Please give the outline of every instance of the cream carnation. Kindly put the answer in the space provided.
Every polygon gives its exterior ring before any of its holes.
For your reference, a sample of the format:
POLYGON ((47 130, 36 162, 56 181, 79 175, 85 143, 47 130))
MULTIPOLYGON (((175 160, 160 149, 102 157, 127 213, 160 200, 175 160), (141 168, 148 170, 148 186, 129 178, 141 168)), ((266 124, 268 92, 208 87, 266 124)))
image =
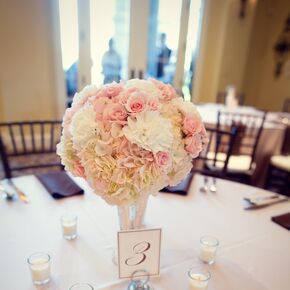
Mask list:
POLYGON ((123 128, 124 134, 129 141, 145 149, 156 153, 159 151, 168 151, 172 145, 173 141, 172 126, 169 120, 164 118, 156 111, 146 111, 135 115, 135 117, 128 117, 128 125, 123 128))

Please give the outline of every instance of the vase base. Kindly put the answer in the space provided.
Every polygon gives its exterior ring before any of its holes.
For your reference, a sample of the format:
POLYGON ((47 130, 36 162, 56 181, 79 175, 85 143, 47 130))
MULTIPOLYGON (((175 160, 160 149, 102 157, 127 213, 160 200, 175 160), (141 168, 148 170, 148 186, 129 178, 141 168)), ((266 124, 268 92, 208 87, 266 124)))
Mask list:
POLYGON ((118 266, 118 252, 116 248, 114 250, 113 248, 112 255, 112 263, 116 266, 118 266))

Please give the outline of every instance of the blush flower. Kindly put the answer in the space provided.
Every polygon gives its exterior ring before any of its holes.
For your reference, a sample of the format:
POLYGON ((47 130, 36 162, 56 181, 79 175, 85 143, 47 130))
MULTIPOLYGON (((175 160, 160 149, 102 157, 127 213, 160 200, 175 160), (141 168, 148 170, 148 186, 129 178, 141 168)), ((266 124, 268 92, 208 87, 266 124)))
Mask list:
POLYGON ((157 111, 159 109, 160 105, 160 103, 157 98, 148 98, 147 101, 147 106, 153 111, 157 111))
POLYGON ((171 160, 170 155, 168 152, 164 152, 161 151, 157 152, 154 156, 156 164, 160 167, 165 169, 169 168, 171 164, 171 160))
POLYGON ((203 148, 202 144, 202 139, 200 135, 196 134, 196 135, 189 136, 185 138, 184 143, 185 141, 185 150, 190 153, 193 158, 196 158, 202 150, 203 148))
POLYGON ((191 117, 185 116, 183 120, 183 128, 182 126, 183 132, 187 135, 191 135, 197 133, 199 133, 201 130, 203 125, 200 119, 196 116, 191 117))
POLYGON ((141 112, 145 109, 146 105, 146 99, 148 98, 144 93, 140 92, 133 92, 129 97, 125 106, 128 111, 132 113, 136 113, 141 112))
POLYGON ((107 85, 106 85, 104 90, 106 97, 110 98, 114 98, 114 97, 118 96, 123 89, 123 86, 122 85, 115 82, 111 83, 113 84, 107 85))
POLYGON ((104 120, 115 122, 124 123, 124 122, 127 118, 127 113, 124 107, 121 105, 117 103, 112 103, 105 107, 103 114, 104 118, 104 120))

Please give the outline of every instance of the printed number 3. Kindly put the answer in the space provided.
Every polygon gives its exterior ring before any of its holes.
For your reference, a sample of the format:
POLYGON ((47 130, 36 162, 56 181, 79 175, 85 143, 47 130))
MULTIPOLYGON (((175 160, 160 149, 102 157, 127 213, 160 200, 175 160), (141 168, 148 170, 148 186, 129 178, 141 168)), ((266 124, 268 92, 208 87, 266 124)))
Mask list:
POLYGON ((149 244, 151 243, 147 242, 143 241, 143 242, 138 243, 133 247, 133 251, 135 255, 135 256, 128 258, 125 260, 125 264, 129 266, 134 266, 138 265, 142 263, 146 260, 146 257, 145 252, 149 250, 151 245, 149 244))

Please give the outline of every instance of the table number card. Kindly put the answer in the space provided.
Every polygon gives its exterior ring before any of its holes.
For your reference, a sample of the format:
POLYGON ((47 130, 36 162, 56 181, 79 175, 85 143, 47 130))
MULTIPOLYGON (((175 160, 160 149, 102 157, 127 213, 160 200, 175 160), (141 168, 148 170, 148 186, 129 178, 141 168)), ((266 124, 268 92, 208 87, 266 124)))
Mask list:
POLYGON ((119 274, 119 278, 130 278, 134 271, 141 270, 145 270, 150 275, 159 275, 160 263, 161 230, 160 228, 158 229, 147 229, 124 231, 118 231, 118 256, 119 274))

